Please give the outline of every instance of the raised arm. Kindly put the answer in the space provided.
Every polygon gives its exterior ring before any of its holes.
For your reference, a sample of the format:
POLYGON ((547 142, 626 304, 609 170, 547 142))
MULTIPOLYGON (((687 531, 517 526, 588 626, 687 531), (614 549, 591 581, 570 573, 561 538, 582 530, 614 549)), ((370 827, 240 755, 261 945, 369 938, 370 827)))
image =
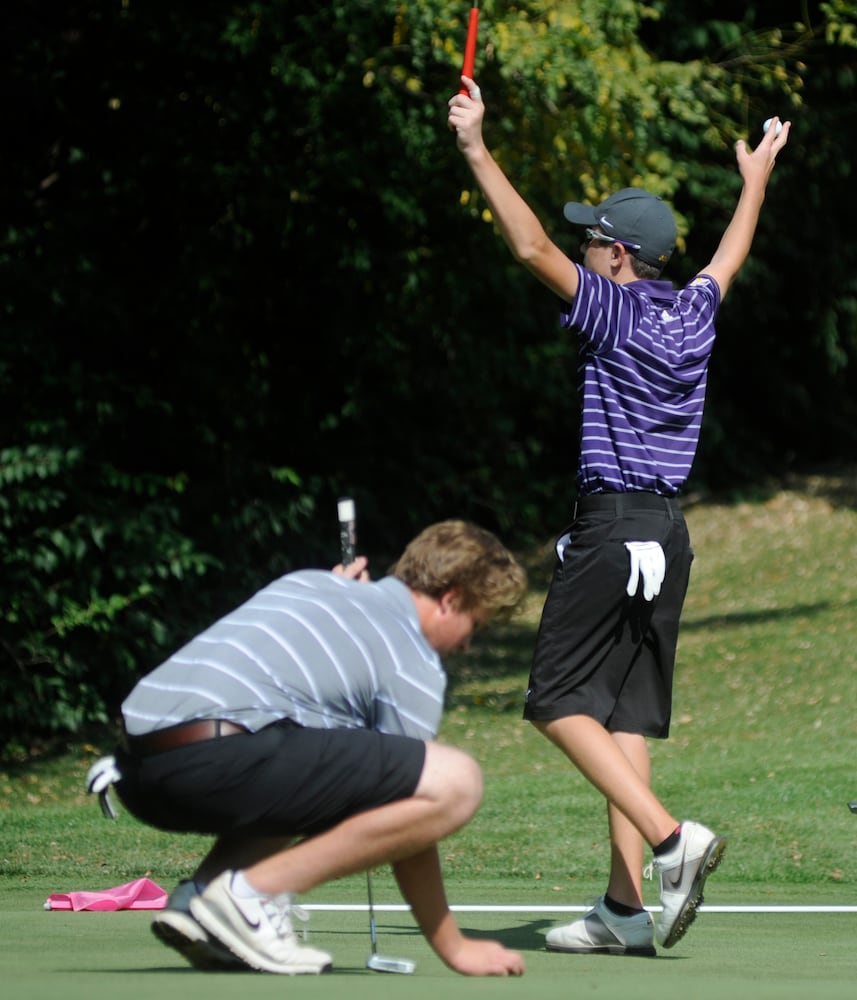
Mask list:
POLYGON ((743 265, 749 253, 764 200, 767 186, 778 153, 787 143, 791 122, 784 123, 781 132, 777 134, 778 119, 774 118, 768 131, 754 151, 749 151, 744 140, 739 140, 735 147, 739 170, 744 182, 734 214, 711 261, 702 271, 716 280, 723 298, 743 265))
POLYGON ((542 282, 564 300, 571 302, 578 292, 579 278, 577 268, 561 249, 550 240, 539 220, 505 175, 485 145, 482 134, 482 125, 485 108, 479 88, 471 78, 461 76, 468 95, 457 94, 449 100, 448 125, 456 134, 457 144, 486 200, 504 239, 515 259, 522 263, 542 282))

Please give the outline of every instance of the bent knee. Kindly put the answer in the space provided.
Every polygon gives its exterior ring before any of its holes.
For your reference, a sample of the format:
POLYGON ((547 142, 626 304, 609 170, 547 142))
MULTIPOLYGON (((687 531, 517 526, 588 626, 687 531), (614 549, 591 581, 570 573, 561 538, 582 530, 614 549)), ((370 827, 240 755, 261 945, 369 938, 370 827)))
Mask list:
POLYGON ((481 769, 472 757, 460 750, 441 744, 431 742, 426 744, 426 756, 422 774, 415 795, 426 797, 438 802, 450 815, 458 826, 464 824, 475 814, 482 800, 484 787, 481 769))

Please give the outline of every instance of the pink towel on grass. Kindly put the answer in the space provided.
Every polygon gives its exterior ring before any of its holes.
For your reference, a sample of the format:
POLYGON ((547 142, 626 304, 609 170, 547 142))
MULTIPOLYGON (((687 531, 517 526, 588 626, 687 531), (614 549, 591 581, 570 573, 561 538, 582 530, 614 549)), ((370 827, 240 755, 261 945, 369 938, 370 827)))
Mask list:
POLYGON ((67 893, 54 893, 47 898, 43 908, 50 910, 93 911, 142 910, 162 909, 167 905, 168 895, 163 889, 150 879, 144 877, 123 885, 108 889, 95 891, 75 891, 67 893))

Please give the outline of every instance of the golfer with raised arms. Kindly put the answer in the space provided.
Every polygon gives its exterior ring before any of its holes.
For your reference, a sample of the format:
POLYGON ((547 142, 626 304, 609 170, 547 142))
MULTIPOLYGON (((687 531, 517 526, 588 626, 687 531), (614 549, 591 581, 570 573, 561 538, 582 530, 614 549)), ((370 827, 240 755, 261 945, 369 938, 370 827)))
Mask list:
POLYGON ((606 798, 611 854, 607 892, 584 917, 548 932, 547 947, 554 951, 652 955, 655 940, 666 949, 678 942, 695 916, 707 877, 721 861, 726 841, 698 822, 680 822, 653 794, 647 739, 668 737, 678 628, 693 556, 684 517, 676 499, 688 476, 697 447, 717 310, 749 253, 774 161, 789 139, 790 123, 769 129, 753 152, 740 140, 735 150, 743 187, 733 215, 709 264, 683 289, 659 278, 676 245, 676 223, 665 202, 637 187, 618 191, 595 207, 573 202, 564 205, 565 219, 583 228, 582 267, 555 245, 487 149, 482 132, 485 107, 476 82, 463 75, 466 92, 449 99, 448 124, 512 255, 562 300, 561 326, 577 338, 581 431, 572 521, 557 543, 558 562, 544 608, 523 713, 606 798), (641 895, 644 842, 651 846, 659 875, 662 910, 655 926, 641 895))
POLYGON ((277 579, 195 638, 137 683, 122 705, 125 745, 90 772, 91 789, 101 791, 112 781, 123 803, 138 819, 160 829, 215 834, 214 844, 193 875, 178 886, 152 925, 156 935, 202 969, 249 968, 281 974, 314 974, 331 968, 331 955, 301 942, 294 930, 295 895, 341 877, 391 862, 400 888, 429 944, 451 969, 467 975, 521 975, 524 959, 497 942, 463 936, 447 904, 436 844, 471 820, 482 799, 482 776, 476 761, 460 750, 435 742, 442 712, 446 678, 439 655, 467 647, 474 628, 517 607, 526 589, 526 572, 493 534, 464 521, 444 521, 426 528, 407 547, 387 577, 369 583, 364 556, 334 571, 300 570, 277 579))

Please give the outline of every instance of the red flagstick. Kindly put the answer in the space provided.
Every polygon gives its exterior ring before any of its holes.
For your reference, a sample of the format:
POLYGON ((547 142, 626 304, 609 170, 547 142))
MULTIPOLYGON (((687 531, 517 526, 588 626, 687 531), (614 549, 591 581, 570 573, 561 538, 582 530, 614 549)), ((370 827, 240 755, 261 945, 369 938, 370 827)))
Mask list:
MULTIPOLYGON (((478 28, 479 11, 478 6, 475 2, 470 11, 462 71, 462 75, 473 78, 478 28)), ((467 95, 469 90, 462 86, 459 93, 467 95)))

